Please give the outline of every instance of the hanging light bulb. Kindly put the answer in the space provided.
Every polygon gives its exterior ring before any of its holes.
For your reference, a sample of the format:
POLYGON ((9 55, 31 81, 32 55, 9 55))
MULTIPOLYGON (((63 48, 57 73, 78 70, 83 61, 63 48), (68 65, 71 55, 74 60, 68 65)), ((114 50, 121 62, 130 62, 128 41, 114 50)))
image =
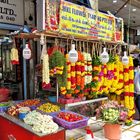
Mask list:
POLYGON ((77 62, 78 58, 78 53, 75 49, 75 44, 72 44, 71 49, 69 53, 69 58, 68 56, 69 61, 73 63, 77 62))
POLYGON ((45 45, 45 38, 43 34, 41 34, 40 43, 41 45, 45 45))
POLYGON ((107 51, 106 52, 106 47, 103 48, 103 53, 101 53, 100 58, 100 62, 101 60, 102 64, 106 64, 109 60, 109 55, 107 51))
POLYGON ((126 65, 129 63, 129 59, 127 55, 127 53, 128 52, 124 51, 124 56, 122 58, 122 62, 125 66, 126 65))

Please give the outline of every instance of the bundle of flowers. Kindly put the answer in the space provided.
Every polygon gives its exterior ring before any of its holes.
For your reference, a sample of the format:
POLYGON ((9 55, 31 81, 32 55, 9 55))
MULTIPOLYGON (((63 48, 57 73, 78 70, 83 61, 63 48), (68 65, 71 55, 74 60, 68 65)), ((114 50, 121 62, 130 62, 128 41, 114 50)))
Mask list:
POLYGON ((124 105, 119 105, 118 102, 114 101, 108 101, 108 102, 100 106, 96 111, 96 118, 99 119, 103 119, 101 120, 108 123, 117 124, 122 124, 126 122, 128 114, 128 109, 123 106, 124 105))

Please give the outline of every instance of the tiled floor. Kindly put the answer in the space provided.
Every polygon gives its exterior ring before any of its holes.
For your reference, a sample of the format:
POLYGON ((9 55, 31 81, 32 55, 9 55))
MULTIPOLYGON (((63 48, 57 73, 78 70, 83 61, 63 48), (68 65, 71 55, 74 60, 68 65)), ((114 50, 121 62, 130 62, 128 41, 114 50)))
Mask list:
MULTIPOLYGON (((140 140, 140 121, 135 121, 134 120, 133 125, 129 126, 123 126, 123 128, 122 139, 120 140, 140 140)), ((95 136, 95 140, 107 140, 104 137, 102 129, 103 124, 101 122, 97 122, 93 119, 92 121, 91 119, 89 124, 92 130, 93 131, 95 136)), ((67 140, 85 140, 84 135, 85 137, 85 133, 86 134, 84 129, 75 129, 73 130, 67 130, 67 140)))

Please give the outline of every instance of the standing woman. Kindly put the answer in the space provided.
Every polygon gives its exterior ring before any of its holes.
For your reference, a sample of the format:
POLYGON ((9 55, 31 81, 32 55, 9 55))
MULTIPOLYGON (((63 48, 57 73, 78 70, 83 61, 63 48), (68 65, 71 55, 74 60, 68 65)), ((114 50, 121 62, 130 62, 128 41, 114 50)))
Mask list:
POLYGON ((138 110, 140 116, 140 68, 139 64, 140 64, 138 59, 135 58, 134 61, 134 70, 135 76, 134 80, 135 92, 135 103, 138 110))

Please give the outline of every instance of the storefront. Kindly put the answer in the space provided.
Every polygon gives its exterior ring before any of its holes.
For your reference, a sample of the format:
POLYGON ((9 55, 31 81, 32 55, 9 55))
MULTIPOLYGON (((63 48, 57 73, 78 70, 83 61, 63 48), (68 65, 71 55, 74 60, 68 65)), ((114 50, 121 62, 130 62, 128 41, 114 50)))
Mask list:
POLYGON ((124 43, 123 30, 124 23, 122 18, 120 18, 100 12, 96 9, 87 8, 64 0, 60 2, 58 1, 44 0, 42 1, 38 0, 37 7, 38 25, 38 31, 31 33, 20 33, 12 37, 21 40, 23 48, 21 55, 18 55, 17 50, 13 54, 12 60, 13 66, 17 66, 17 56, 22 58, 23 62, 23 76, 22 80, 24 84, 24 101, 13 101, 0 104, 1 106, 0 120, 2 131, 0 138, 3 140, 7 140, 7 138, 20 140, 21 136, 28 140, 29 139, 42 140, 48 139, 57 140, 71 140, 75 139, 88 140, 103 140, 105 137, 109 139, 120 139, 125 136, 121 133, 127 130, 124 126, 123 129, 120 124, 132 125, 133 121, 133 116, 135 112, 134 99, 134 79, 133 58, 129 54, 128 44, 124 43), (34 90, 33 99, 28 99, 28 93, 27 86, 30 87, 28 81, 34 82, 34 90), (27 65, 36 57, 34 56, 38 56, 38 64, 31 70, 27 65), (33 51, 34 44, 36 40, 41 44, 37 46, 38 55, 33 51), (32 79, 29 79, 28 74, 29 71, 34 73, 32 79), (95 136, 93 136, 93 132, 97 132, 95 136), (99 120, 94 119, 96 115, 99 120), (102 133, 102 129, 104 129, 105 134, 102 133), (108 132, 108 130, 113 132, 108 132))
MULTIPOLYGON (((0 84, 1 88, 6 88, 10 89, 12 96, 12 97, 16 99, 20 90, 21 90, 20 87, 22 84, 18 82, 21 82, 20 78, 22 74, 20 70, 21 65, 17 67, 13 67, 10 62, 10 51, 13 46, 11 41, 14 41, 10 38, 13 37, 9 34, 12 32, 19 30, 23 27, 24 23, 24 5, 23 0, 20 1, 16 0, 17 1, 10 0, 6 1, 0 1, 0 39, 1 37, 0 46, 0 52, 1 64, 0 73, 1 77, 0 78, 1 82, 0 84)), ((20 42, 15 42, 17 43, 17 47, 20 48, 20 42)))

